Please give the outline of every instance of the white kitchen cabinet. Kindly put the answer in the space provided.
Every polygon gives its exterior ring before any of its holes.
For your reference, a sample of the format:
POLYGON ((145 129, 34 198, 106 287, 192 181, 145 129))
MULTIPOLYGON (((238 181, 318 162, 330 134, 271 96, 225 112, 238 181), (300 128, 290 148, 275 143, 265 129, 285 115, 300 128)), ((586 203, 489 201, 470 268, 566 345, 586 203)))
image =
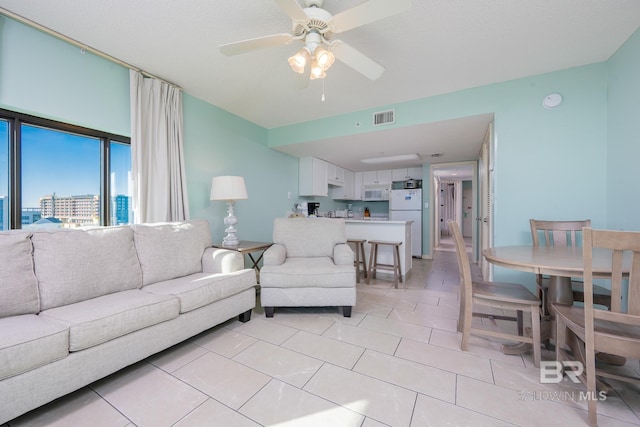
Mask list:
POLYGON ((327 163, 327 177, 329 185, 343 186, 345 181, 345 169, 331 163, 327 163))
POLYGON ((299 196, 328 196, 327 162, 313 157, 304 157, 299 159, 299 196))
POLYGON ((415 167, 411 168, 392 169, 392 181, 404 181, 410 179, 422 179, 422 167, 415 167))
POLYGON ((363 172, 363 185, 391 184, 392 180, 392 170, 379 170, 377 171, 367 171, 363 172))
POLYGON ((363 172, 354 172, 354 196, 353 200, 362 200, 362 195, 363 195, 362 191, 363 185, 363 172))
POLYGON ((372 185, 377 183, 377 171, 366 171, 362 173, 362 184, 365 185, 372 185))
POLYGON ((343 173, 343 186, 332 186, 330 189, 331 197, 336 200, 350 200, 359 199, 356 195, 354 188, 354 172, 350 171, 351 170, 342 169, 343 173))

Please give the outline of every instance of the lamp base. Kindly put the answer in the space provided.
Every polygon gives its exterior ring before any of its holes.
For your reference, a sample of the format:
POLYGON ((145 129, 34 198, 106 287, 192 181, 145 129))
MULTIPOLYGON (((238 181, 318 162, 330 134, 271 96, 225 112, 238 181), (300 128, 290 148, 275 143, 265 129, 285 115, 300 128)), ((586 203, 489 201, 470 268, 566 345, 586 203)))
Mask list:
POLYGON ((228 234, 223 238, 222 246, 231 247, 238 246, 239 240, 236 234, 235 224, 237 224, 238 220, 234 213, 234 207, 235 201, 228 201, 228 214, 226 218, 225 216, 224 223, 228 226, 224 231, 228 234))
POLYGON ((229 233, 224 238, 222 244, 222 246, 227 247, 236 247, 239 245, 239 241, 238 237, 234 234, 229 233))

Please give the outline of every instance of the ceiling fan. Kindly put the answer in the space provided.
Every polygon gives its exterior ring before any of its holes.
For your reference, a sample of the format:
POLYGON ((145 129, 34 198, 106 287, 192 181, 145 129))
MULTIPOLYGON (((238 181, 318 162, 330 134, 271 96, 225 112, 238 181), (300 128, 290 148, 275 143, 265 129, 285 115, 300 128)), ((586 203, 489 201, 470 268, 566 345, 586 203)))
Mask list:
POLYGON ((220 45, 219 50, 226 55, 236 55, 259 49, 292 43, 294 41, 301 41, 305 44, 296 54, 289 58, 289 63, 294 71, 301 74, 308 74, 311 79, 324 78, 327 70, 333 63, 336 58, 373 81, 383 75, 384 67, 341 40, 333 39, 333 35, 350 30, 407 10, 411 5, 411 0, 368 0, 354 7, 334 15, 323 9, 323 0, 304 0, 304 8, 295 0, 275 0, 292 20, 292 32, 276 34, 220 45))

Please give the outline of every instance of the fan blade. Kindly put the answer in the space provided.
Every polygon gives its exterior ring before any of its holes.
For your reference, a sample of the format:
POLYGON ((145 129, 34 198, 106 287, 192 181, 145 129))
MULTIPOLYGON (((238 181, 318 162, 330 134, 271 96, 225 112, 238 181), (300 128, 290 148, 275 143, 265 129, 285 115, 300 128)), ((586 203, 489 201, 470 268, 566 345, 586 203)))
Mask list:
POLYGON ((276 0, 280 7, 290 18, 295 21, 306 22, 308 18, 304 10, 300 5, 297 0, 276 0))
POLYGON ((334 33, 340 33, 402 12, 408 9, 411 4, 411 0, 368 0, 361 4, 333 16, 330 26, 334 33))
POLYGON ((371 80, 376 80, 382 75, 385 70, 383 66, 379 64, 352 47, 339 40, 332 41, 332 51, 337 59, 359 72, 371 80))
POLYGON ((281 45, 285 45, 290 43, 295 39, 291 34, 283 33, 282 34, 278 34, 250 39, 242 41, 225 44, 219 46, 221 53, 230 56, 245 53, 254 50, 281 45))

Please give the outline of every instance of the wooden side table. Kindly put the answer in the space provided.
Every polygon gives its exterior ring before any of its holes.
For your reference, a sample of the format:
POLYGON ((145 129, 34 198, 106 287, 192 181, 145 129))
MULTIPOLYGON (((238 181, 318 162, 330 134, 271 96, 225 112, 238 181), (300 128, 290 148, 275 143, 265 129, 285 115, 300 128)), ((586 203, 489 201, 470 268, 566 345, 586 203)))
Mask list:
POLYGON ((252 263, 252 268, 256 271, 256 275, 257 283, 259 283, 259 275, 260 269, 258 265, 262 258, 265 250, 274 244, 273 243, 265 242, 261 242, 240 240, 238 245, 230 246, 223 246, 222 243, 216 243, 211 246, 215 248, 234 250, 239 252, 243 255, 248 255, 252 263), (258 252, 260 253, 256 260, 251 253, 258 252))

